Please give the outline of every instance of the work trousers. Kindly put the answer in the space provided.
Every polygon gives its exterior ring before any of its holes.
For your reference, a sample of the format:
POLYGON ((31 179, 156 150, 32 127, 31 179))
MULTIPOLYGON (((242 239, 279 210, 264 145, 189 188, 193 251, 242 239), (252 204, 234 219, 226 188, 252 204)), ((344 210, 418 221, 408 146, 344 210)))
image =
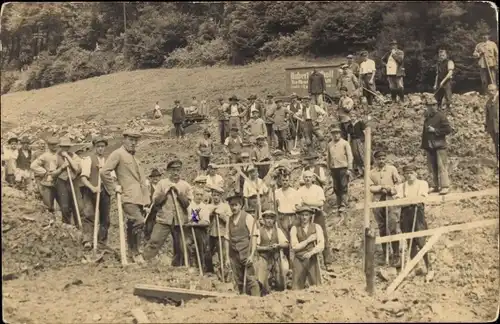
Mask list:
POLYGON ((255 263, 257 280, 261 283, 266 291, 270 291, 271 289, 270 281, 274 282, 274 288, 279 291, 284 290, 285 284, 282 272, 280 268, 280 255, 279 250, 275 252, 268 253, 264 252, 262 253, 256 252, 256 261, 255 263))
POLYGON ((268 173, 270 169, 270 165, 258 165, 257 167, 258 173, 258 177, 263 180, 268 173))
POLYGON ((311 146, 313 142, 312 141, 314 135, 316 137, 318 141, 323 141, 323 135, 319 128, 319 124, 313 122, 313 121, 309 119, 305 121, 304 126, 304 136, 306 141, 306 145, 311 146))
POLYGON ((375 83, 371 84, 369 83, 370 79, 371 81, 372 73, 367 73, 369 74, 365 74, 361 75, 361 85, 363 88, 363 92, 362 90, 363 95, 367 100, 367 104, 371 106, 373 102, 374 94, 368 91, 367 90, 367 89, 373 92, 377 91, 376 90, 375 83))
MULTIPOLYGON (((374 208, 373 212, 377 225, 379 229, 379 233, 381 237, 391 235, 395 235, 399 224, 399 216, 400 209, 397 207, 383 207, 381 208, 374 208)), ((399 255, 399 243, 400 242, 396 241, 391 242, 393 254, 399 255)), ((380 201, 392 200, 393 198, 389 196, 382 196, 380 201)), ((383 243, 382 246, 384 253, 384 255, 387 248, 387 243, 383 243)))
POLYGON ((242 136, 241 118, 238 116, 230 116, 228 122, 229 129, 236 128, 238 129, 239 135, 240 136, 242 136))
POLYGON ((276 135, 278 140, 278 149, 284 152, 288 152, 287 143, 286 136, 287 138, 287 133, 286 129, 282 130, 275 130, 276 135))
POLYGON ((388 76, 389 87, 391 94, 391 98, 393 102, 397 100, 398 95, 400 99, 403 103, 404 99, 404 91, 403 76, 389 75, 388 76))
MULTIPOLYGON (((419 204, 417 205, 412 205, 406 206, 401 208, 401 232, 406 233, 427 230, 428 228, 425 217, 424 204, 419 204)), ((418 251, 418 250, 423 248, 426 242, 426 237, 415 237, 412 241, 412 245, 410 248, 410 254, 411 258, 414 258, 418 251)))
POLYGON ((319 93, 321 94, 311 94, 311 99, 312 103, 319 106, 323 108, 324 106, 323 94, 319 93))
MULTIPOLYGON (((279 213, 278 223, 284 234, 289 242, 290 242, 290 231, 292 227, 292 226, 300 224, 295 213, 286 214, 282 213, 279 213)), ((290 257, 291 252, 289 248, 283 250, 288 260, 291 261, 291 255, 290 257)))
POLYGON ((449 110, 450 107, 451 109, 452 95, 452 85, 450 81, 448 81, 444 86, 437 90, 435 97, 436 100, 440 109, 442 109, 443 105, 443 97, 449 110))
POLYGON ((347 172, 347 168, 334 168, 330 169, 331 175, 333 182, 333 188, 337 198, 337 207, 348 207, 348 194, 349 176, 347 172))
POLYGON ((348 139, 348 126, 350 125, 350 121, 346 121, 348 122, 341 122, 340 125, 341 136, 343 139, 347 141, 348 139))
POLYGON ((491 132, 490 131, 490 135, 492 138, 493 142, 495 146, 495 150, 497 158, 497 161, 500 160, 499 151, 500 146, 499 139, 499 133, 491 132))
MULTIPOLYGON (((174 258, 176 253, 175 247, 176 249, 174 234, 172 228, 173 226, 162 223, 156 222, 153 227, 150 237, 146 244, 144 248, 143 256, 145 260, 150 260, 157 256, 161 248, 165 244, 170 234, 174 247, 174 258)), ((182 251, 181 249, 180 257, 183 257, 182 251)), ((174 262, 172 259, 172 266, 174 262)))
POLYGON ((8 184, 13 185, 15 184, 15 174, 6 174, 5 176, 5 180, 8 184))
POLYGON ((494 67, 490 67, 488 72, 488 68, 480 68, 480 75, 482 86, 482 90, 483 94, 487 94, 487 88, 489 84, 497 84, 496 76, 497 68, 496 66, 492 66, 494 67))
POLYGON ((194 265, 199 268, 200 265, 204 273, 208 272, 208 263, 207 256, 209 253, 209 237, 207 227, 184 227, 188 249, 188 253, 190 260, 190 265, 194 265), (196 246, 198 248, 200 259, 201 265, 198 262, 196 250, 196 246), (195 240, 193 236, 193 229, 196 240, 196 244, 195 246, 195 240))
POLYGON ((223 146, 225 142, 225 140, 228 136, 229 135, 228 122, 227 120, 219 120, 219 127, 220 141, 223 146))
POLYGON ((365 160, 364 159, 364 144, 363 140, 359 139, 352 139, 351 137, 351 147, 353 156, 353 160, 354 168, 361 174, 363 173, 365 160))
MULTIPOLYGON (((92 192, 88 187, 81 187, 80 190, 82 195, 83 207, 83 217, 82 221, 83 243, 89 242, 93 242, 93 236, 95 217, 95 211, 97 195, 92 192)), ((110 224, 110 196, 104 188, 102 185, 99 200, 99 221, 98 240, 101 244, 107 242, 108 231, 110 224)))
POLYGON ((159 206, 153 206, 150 212, 148 217, 145 221, 144 228, 144 237, 146 243, 150 240, 153 229, 156 222, 156 218, 158 211, 159 206))
POLYGON ((326 219, 325 214, 322 210, 318 210, 315 214, 314 219, 314 223, 320 225, 323 231, 324 237, 324 249, 322 253, 324 262, 325 265, 329 265, 333 262, 329 244, 329 237, 328 232, 326 226, 326 219))
POLYGON ((200 168, 202 171, 206 171, 208 169, 208 165, 210 162, 210 157, 200 156, 200 168))
POLYGON ((131 203, 122 203, 123 212, 126 219, 127 240, 128 246, 133 256, 139 254, 139 250, 142 246, 143 242, 144 216, 144 210, 143 206, 131 203))
MULTIPOLYGON (((208 252, 206 256, 207 272, 214 273, 217 267, 220 272, 220 268, 225 266, 225 261, 226 257, 226 253, 224 245, 225 244, 223 236, 221 238, 221 242, 219 242, 219 238, 215 236, 209 236, 209 245, 208 252), (222 256, 223 264, 219 264, 222 256), (222 247, 222 251, 220 251, 220 244, 222 247), (214 261, 215 253, 217 256, 214 261)), ((229 272, 224 272, 227 273, 229 272)))
POLYGON ((438 149, 436 150, 430 149, 426 150, 428 166, 429 172, 432 174, 434 187, 440 189, 445 188, 449 188, 450 184, 448 170, 448 160, 447 153, 446 149, 438 149))
POLYGON ((184 136, 184 131, 182 125, 182 123, 174 123, 175 133, 176 138, 179 138, 184 136))
POLYGON ((267 123, 265 124, 266 126, 267 134, 269 147, 272 147, 273 143, 274 132, 273 129, 273 124, 271 123, 267 123))
POLYGON ((48 208, 49 212, 54 212, 54 201, 56 198, 56 190, 55 186, 48 186, 42 185, 39 181, 38 183, 38 187, 40 195, 41 195, 42 201, 46 206, 48 208))
POLYGON ((307 279, 309 282, 309 286, 317 285, 319 284, 320 272, 319 265, 317 259, 317 254, 307 259, 300 259, 295 257, 292 263, 293 264, 292 273, 292 290, 298 290, 305 289, 305 284, 307 279))
POLYGON ((230 247, 229 254, 233 276, 233 278, 240 294, 244 294, 245 293, 254 296, 260 296, 260 287, 257 280, 255 273, 255 269, 253 264, 247 265, 247 258, 241 258, 239 252, 234 250, 230 247), (245 269, 246 267, 246 290, 244 293, 243 289, 244 277, 245 269))
POLYGON ((293 118, 292 117, 289 123, 289 130, 290 136, 292 140, 295 140, 295 138, 299 139, 302 138, 302 131, 300 121, 293 118))
POLYGON ((75 190, 75 194, 77 201, 75 202, 72 195, 72 192, 69 180, 63 180, 58 178, 55 183, 56 195, 56 199, 61 209, 63 223, 67 224, 71 224, 71 219, 73 216, 73 220, 76 227, 78 224, 76 212, 76 208, 75 204, 78 204, 78 209, 79 207, 81 212, 82 203, 80 197, 81 197, 80 193, 75 190))

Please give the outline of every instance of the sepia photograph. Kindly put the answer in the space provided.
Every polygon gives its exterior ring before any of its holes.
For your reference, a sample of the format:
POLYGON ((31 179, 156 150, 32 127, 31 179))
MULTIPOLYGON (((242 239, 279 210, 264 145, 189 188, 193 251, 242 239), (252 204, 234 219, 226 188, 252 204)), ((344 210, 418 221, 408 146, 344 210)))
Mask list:
POLYGON ((9 324, 124 323, 255 323, 496 322, 500 312, 500 265, 498 45, 498 6, 492 1, 276 1, 90 2, 4 2, 0 14, 2 320, 9 324))

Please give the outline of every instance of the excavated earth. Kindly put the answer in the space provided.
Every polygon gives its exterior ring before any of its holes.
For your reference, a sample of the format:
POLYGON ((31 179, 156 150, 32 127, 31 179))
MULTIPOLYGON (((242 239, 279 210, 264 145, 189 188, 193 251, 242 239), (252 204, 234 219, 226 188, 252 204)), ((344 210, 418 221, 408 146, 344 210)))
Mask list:
MULTIPOLYGON (((112 200, 112 225, 110 231, 110 246, 99 263, 89 263, 80 247, 81 234, 75 228, 62 226, 59 214, 55 219, 44 211, 40 202, 14 189, 2 186, 2 260, 4 321, 11 323, 132 323, 131 309, 141 308, 152 322, 224 323, 229 322, 265 322, 440 321, 492 321, 498 316, 499 294, 499 265, 498 226, 487 227, 445 234, 433 247, 430 254, 436 273, 433 283, 427 283, 413 271, 390 299, 384 297, 384 291, 397 274, 387 267, 377 267, 376 290, 374 297, 365 293, 365 280, 362 271, 362 246, 363 218, 362 211, 351 211, 340 225, 338 217, 329 212, 334 201, 330 191, 328 199, 328 230, 334 255, 337 278, 326 276, 322 286, 304 290, 275 293, 262 298, 236 296, 232 298, 206 299, 178 304, 166 301, 160 303, 134 296, 132 292, 136 283, 187 288, 200 288, 200 281, 196 272, 170 267, 171 248, 166 247, 156 261, 146 266, 131 265, 125 268, 120 267, 116 200, 112 200)), ((190 182, 197 174, 196 142, 204 128, 211 130, 213 139, 217 138, 216 120, 190 126, 185 140, 177 141, 168 134, 167 119, 153 121, 138 117, 124 125, 102 125, 97 122, 68 127, 63 125, 51 128, 49 119, 18 129, 10 129, 18 134, 25 130, 41 136, 69 134, 75 141, 86 142, 95 131, 104 132, 111 140, 110 150, 118 147, 121 130, 125 127, 134 127, 145 135, 138 149, 138 157, 147 173, 154 167, 164 170, 165 162, 176 156, 184 161, 183 177, 190 182)), ((498 173, 491 139, 483 132, 484 98, 473 93, 455 96, 454 116, 449 117, 455 132, 449 138, 450 171, 453 191, 458 192, 498 187, 498 173)), ((411 95, 405 105, 377 105, 371 109, 374 150, 386 150, 392 163, 400 170, 407 163, 415 163, 422 178, 430 180, 425 162, 425 157, 419 147, 423 114, 422 95, 411 95)), ((491 218, 498 218, 498 201, 496 197, 486 197, 425 207, 430 228, 491 218)), ((350 186, 352 204, 363 200, 363 179, 355 179, 350 186)), ((227 286, 221 284, 214 278, 208 278, 214 291, 227 292, 227 286)), ((223 162, 221 146, 217 144, 215 162, 223 162)), ((229 181, 229 170, 220 172, 229 181)), ((7 138, 4 132, 2 142, 7 138)))

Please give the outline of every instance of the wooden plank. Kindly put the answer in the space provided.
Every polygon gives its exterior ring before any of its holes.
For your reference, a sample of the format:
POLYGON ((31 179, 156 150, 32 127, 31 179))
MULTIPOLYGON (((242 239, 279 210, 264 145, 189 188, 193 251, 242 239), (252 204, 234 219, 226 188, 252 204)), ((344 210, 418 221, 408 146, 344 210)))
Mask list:
POLYGON ((417 254, 400 273, 396 278, 389 286, 386 291, 387 295, 392 294, 399 285, 406 277, 416 265, 421 260, 425 253, 427 253, 438 240, 444 232, 444 230, 442 227, 438 232, 434 234, 431 238, 417 254))
POLYGON ((274 161, 259 162, 251 163, 253 162, 243 163, 221 164, 214 164, 214 168, 224 168, 241 167, 255 165, 270 165, 276 163, 288 162, 289 163, 297 163, 300 161, 297 159, 288 160, 286 159, 282 159, 284 160, 274 161))
POLYGON ((138 308, 136 308, 131 310, 131 312, 134 318, 134 323, 139 324, 144 324, 151 323, 142 309, 138 308))
MULTIPOLYGON (((445 195, 430 195, 426 197, 415 197, 400 199, 391 200, 385 201, 373 202, 370 204, 370 208, 376 208, 396 206, 409 205, 420 203, 441 203, 484 196, 499 196, 499 192, 498 188, 491 188, 484 190, 480 191, 457 193, 452 193, 445 195)), ((364 202, 356 203, 355 210, 359 210, 364 209, 364 202)))
MULTIPOLYGON (((370 208, 371 200, 372 196, 370 192, 369 180, 369 176, 371 167, 371 129, 368 125, 365 130, 365 147, 364 154, 365 158, 364 171, 364 191, 365 199, 363 209, 364 207, 364 227, 365 231, 370 228, 370 208)), ((367 257, 366 256, 366 242, 365 240, 364 244, 365 250, 363 254, 363 258, 367 257)), ((366 260, 363 259, 363 271, 365 271, 366 260)), ((363 235, 364 239, 366 239, 366 235, 363 235)), ((370 120, 370 116, 368 116, 368 121, 370 120)))
POLYGON ((214 298, 234 298, 237 294, 215 292, 211 291, 193 290, 178 288, 165 287, 153 285, 145 285, 139 284, 134 287, 133 295, 144 297, 161 298, 169 298, 179 302, 182 301, 186 302, 193 299, 214 298))
POLYGON ((432 229, 414 232, 409 233, 405 233, 388 236, 378 237, 376 239, 376 244, 386 243, 400 240, 432 235, 441 230, 445 233, 456 231, 466 230, 488 226, 498 225, 499 221, 498 219, 489 219, 485 220, 460 224, 446 226, 432 229))

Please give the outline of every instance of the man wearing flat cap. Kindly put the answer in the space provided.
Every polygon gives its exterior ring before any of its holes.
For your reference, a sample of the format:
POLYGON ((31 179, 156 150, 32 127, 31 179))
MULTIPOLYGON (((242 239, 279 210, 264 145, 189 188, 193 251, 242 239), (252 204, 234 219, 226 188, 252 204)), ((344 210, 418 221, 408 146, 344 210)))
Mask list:
POLYGON ((496 44, 490 40, 490 31, 484 31, 481 36, 483 41, 477 44, 474 51, 473 56, 478 59, 478 63, 479 67, 482 86, 482 90, 483 94, 487 94, 487 88, 489 84, 496 84, 496 75, 498 72, 498 48, 496 44))
POLYGON ((350 145, 346 140, 341 137, 341 131, 338 126, 334 126, 331 130, 332 138, 328 145, 327 154, 327 163, 330 170, 333 182, 333 188, 337 198, 337 206, 339 213, 344 212, 348 204, 348 186, 352 174, 353 164, 353 157, 350 145))
POLYGON ((259 110, 256 110, 256 109, 251 111, 251 119, 248 120, 244 127, 244 131, 245 135, 249 137, 251 141, 254 141, 257 137, 262 135, 262 136, 266 137, 267 132, 266 127, 264 120, 260 118, 260 114, 259 110))
POLYGON ((344 64, 341 68, 341 73, 338 78, 336 83, 337 89, 341 92, 344 87, 346 90, 346 94, 347 96, 351 96, 355 95, 357 88, 358 90, 359 84, 358 79, 349 69, 348 65, 344 64))
MULTIPOLYGON (((419 197, 427 197, 429 189, 428 184, 426 181, 418 179, 416 169, 413 165, 408 165, 403 168, 403 173, 406 181, 396 186, 396 192, 395 199, 399 199, 419 197)), ((427 223, 425 217, 425 206, 422 202, 418 204, 408 205, 402 206, 400 219, 401 229, 402 233, 407 233, 426 230, 428 229, 427 223)), ((415 257, 418 251, 422 249, 426 243, 426 238, 424 237, 416 237, 412 239, 412 244, 410 248, 410 256, 412 260, 415 257)), ((435 276, 427 253, 425 253, 423 257, 427 272, 426 281, 430 281, 435 276)))
POLYGON ((273 121, 273 128, 278 140, 278 149, 284 152, 288 152, 287 134, 289 114, 291 114, 287 107, 283 106, 283 101, 284 100, 280 99, 275 100, 276 106, 271 116, 273 121))
POLYGON ((30 167, 34 174, 38 184, 38 187, 42 200, 50 212, 54 212, 54 199, 56 199, 56 192, 55 183, 57 164, 57 153, 59 142, 59 138, 51 137, 46 140, 47 146, 47 150, 38 157, 31 163, 30 167))
MULTIPOLYGON (((257 144, 254 149, 254 153, 256 157, 256 162, 266 162, 271 161, 272 158, 266 136, 264 135, 258 135, 257 138, 257 144)), ((258 171, 258 175, 260 179, 264 179, 268 173, 270 168, 269 164, 264 165, 260 165, 256 166, 258 171)))
POLYGON ((315 136, 318 141, 322 142, 324 139, 323 135, 320 129, 319 125, 323 120, 324 116, 326 116, 326 111, 321 107, 311 102, 311 97, 306 96, 302 98, 303 100, 303 108, 295 115, 301 119, 305 138, 307 146, 313 149, 313 136, 315 136))
POLYGON ((359 81, 360 86, 363 87, 363 95, 366 99, 369 106, 371 106, 373 102, 374 94, 370 92, 376 92, 375 80, 376 68, 375 61, 368 58, 368 52, 366 51, 361 52, 362 61, 360 65, 359 81))
POLYGON ((178 159, 174 159, 167 164, 167 178, 160 181, 157 186, 153 198, 153 204, 159 208, 155 224, 150 239, 145 247, 143 255, 145 260, 150 260, 156 256, 170 234, 172 234, 174 255, 172 262, 172 266, 178 267, 186 264, 184 259, 180 225, 181 227, 189 221, 189 215, 188 208, 193 198, 193 189, 189 183, 181 179, 180 173, 183 163, 178 159))
POLYGON ((388 80, 391 93, 392 102, 396 102, 398 95, 402 103, 404 100, 404 88, 403 77, 405 76, 405 72, 403 63, 404 57, 404 52, 398 48, 397 41, 394 40, 390 42, 391 47, 391 51, 387 52, 382 58, 382 62, 386 65, 386 73, 388 80))
POLYGON ((237 128, 240 136, 242 135, 242 123, 246 122, 245 118, 247 114, 247 110, 245 106, 239 102, 238 97, 234 95, 229 98, 229 108, 228 106, 226 112, 229 116, 228 124, 230 129, 237 128))
POLYGON ((247 111, 248 117, 247 115, 247 119, 251 118, 254 111, 258 111, 258 115, 261 119, 264 115, 265 111, 263 104, 259 101, 258 102, 257 95, 253 94, 246 99, 249 101, 249 107, 247 111))
POLYGON ((347 62, 348 68, 352 73, 355 77, 359 77, 359 64, 354 61, 354 58, 352 54, 349 54, 347 57, 347 62))
POLYGON ((229 104, 224 102, 224 98, 220 97, 218 100, 219 106, 217 110, 219 123, 219 127, 220 143, 224 144, 225 139, 228 137, 229 133, 228 119, 228 115, 226 112, 229 106, 229 104))
MULTIPOLYGON (((149 217, 148 215, 144 227, 144 236, 145 242, 149 241, 154 225, 156 221, 156 216, 158 211, 158 207, 154 205, 145 208, 146 216, 149 212, 149 217)), ((161 180, 162 174, 157 168, 153 168, 150 173, 147 182, 149 193, 150 198, 153 202, 153 196, 157 186, 160 180, 161 180)))
POLYGON ((234 281, 240 294, 248 294, 254 296, 261 296, 260 287, 256 278, 254 265, 251 257, 255 252, 257 244, 257 240, 260 234, 256 227, 256 222, 251 215, 242 210, 242 199, 240 195, 233 192, 228 195, 227 200, 231 210, 231 214, 227 222, 225 239, 228 241, 228 258, 231 264, 234 281), (244 287, 245 273, 246 275, 246 291, 244 291, 244 287))
POLYGON ((174 105, 174 107, 172 111, 172 122, 174 126, 175 130, 175 134, 177 139, 182 138, 180 137, 184 138, 184 134, 183 125, 184 122, 186 117, 186 113, 184 108, 180 105, 180 101, 179 100, 175 100, 174 105))
MULTIPOLYGON (((215 185, 210 185, 212 204, 213 209, 210 215, 209 240, 209 250, 206 258, 207 272, 215 273, 215 268, 221 269, 222 268, 228 268, 230 265, 228 254, 228 241, 222 239, 227 236, 226 231, 227 222, 232 213, 228 203, 223 199, 224 191, 222 187, 215 185), (212 261, 217 252, 216 262, 212 261)), ((225 283, 226 280, 221 277, 220 279, 225 283)), ((229 271, 225 271, 225 275, 229 273, 229 271)))
POLYGON ((291 101, 287 108, 291 112, 289 120, 289 132, 292 139, 295 139, 297 136, 297 140, 298 140, 302 139, 302 135, 301 122, 293 116, 303 109, 303 106, 298 95, 296 93, 292 93, 290 97, 291 101))
POLYGON ((30 147, 31 143, 30 139, 26 136, 23 136, 20 141, 21 147, 18 152, 19 152, 16 161, 17 170, 16 175, 16 181, 21 182, 21 186, 29 191, 33 190, 32 189, 32 176, 30 168, 31 163, 32 159, 32 151, 30 147))
POLYGON ((19 141, 17 136, 11 136, 6 143, 10 146, 6 146, 2 151, 2 163, 5 163, 5 181, 11 185, 15 185, 15 175, 17 167, 16 163, 19 153, 18 149, 18 145, 19 141))
POLYGON ((270 147, 273 147, 274 138, 274 134, 273 127, 274 121, 273 119, 274 111, 276 108, 276 104, 274 100, 274 96, 272 94, 268 94, 264 105, 265 111, 264 120, 266 124, 266 126, 268 141, 270 147))
POLYGON ((82 227, 84 248, 88 249, 92 248, 95 211, 97 199, 97 195, 99 195, 99 220, 98 243, 106 243, 107 239, 108 231, 110 224, 110 201, 111 197, 109 193, 105 188, 100 178, 100 171, 104 165, 106 159, 104 155, 108 142, 105 138, 99 136, 92 141, 94 150, 90 155, 82 160, 81 185, 80 189, 83 201, 83 212, 82 227))
POLYGON ((229 163, 237 163, 239 159, 242 149, 242 139, 239 134, 239 129, 236 127, 232 127, 230 132, 230 136, 225 139, 224 146, 224 150, 226 153, 228 157, 229 161, 229 163))
POLYGON ((308 92, 311 97, 313 104, 317 105, 323 108, 323 96, 326 91, 326 84, 324 75, 318 71, 316 67, 314 67, 312 72, 309 77, 308 84, 308 92))
POLYGON ((435 81, 433 89, 435 91, 435 95, 434 95, 440 109, 443 108, 443 99, 445 99, 446 105, 449 110, 451 108, 452 98, 452 83, 455 66, 454 62, 450 59, 449 59, 447 50, 444 48, 440 48, 438 52, 438 61, 436 65, 436 74, 435 81))
MULTIPOLYGON (((387 163, 386 154, 381 151, 374 153, 375 166, 370 172, 368 181, 372 195, 372 201, 376 202, 379 201, 393 200, 397 192, 395 188, 397 184, 401 183, 401 179, 397 170, 393 165, 387 163)), ((399 234, 401 231, 399 221, 399 207, 391 207, 374 208, 373 213, 378 226, 381 237, 391 235, 399 234)), ((400 266, 399 240, 391 242, 392 252, 392 265, 396 268, 400 266)), ((382 247, 385 258, 390 254, 386 243, 382 243, 382 247)))
POLYGON ((318 254, 325 250, 325 244, 324 233, 322 227, 312 221, 315 212, 313 208, 308 206, 299 206, 296 211, 299 222, 293 226, 290 231, 290 239, 291 247, 294 252, 294 257, 292 265, 292 290, 299 290, 304 289, 307 278, 310 286, 320 284, 320 272, 318 259, 318 254))
POLYGON ((251 166, 247 169, 248 179, 244 181, 243 190, 243 195, 245 203, 245 211, 252 213, 256 212, 257 208, 257 195, 259 195, 262 203, 263 203, 265 199, 264 197, 268 195, 269 189, 266 184, 262 179, 258 178, 258 170, 253 166, 251 166))
POLYGON ((101 170, 101 175, 102 181, 107 192, 111 195, 118 193, 122 194, 122 206, 124 214, 127 220, 127 235, 128 246, 135 263, 143 263, 143 259, 139 251, 143 243, 143 234, 145 209, 150 203, 149 193, 146 176, 144 170, 135 156, 138 143, 141 134, 132 130, 128 130, 123 133, 124 138, 122 146, 111 153, 101 170), (113 170, 116 175, 116 181, 112 175, 113 170))

